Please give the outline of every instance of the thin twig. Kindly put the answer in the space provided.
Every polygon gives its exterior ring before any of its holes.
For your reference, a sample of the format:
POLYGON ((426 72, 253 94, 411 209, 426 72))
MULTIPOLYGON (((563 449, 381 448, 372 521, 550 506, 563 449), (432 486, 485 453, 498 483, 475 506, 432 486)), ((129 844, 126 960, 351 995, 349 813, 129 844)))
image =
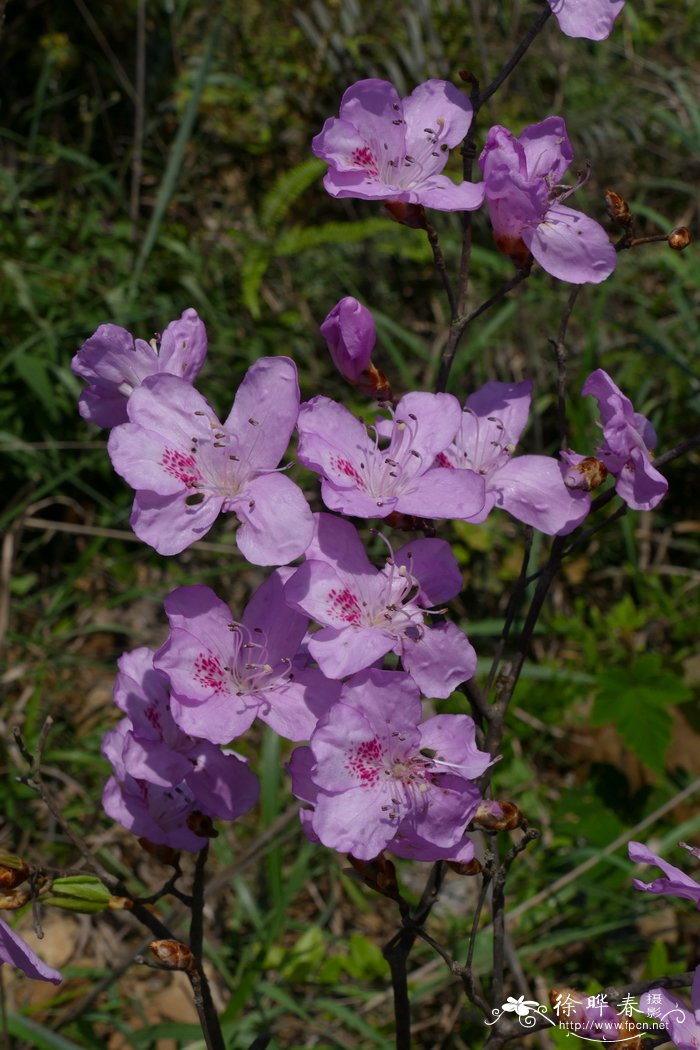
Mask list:
POLYGON ((494 79, 479 96, 479 109, 494 94, 515 68, 543 28, 552 12, 550 7, 546 5, 542 13, 519 44, 511 57, 494 79))
POLYGON ((437 232, 434 226, 426 219, 425 222, 425 229, 433 254, 436 269, 442 282, 449 303, 451 319, 455 317, 457 309, 455 296, 454 292, 440 244, 437 232))

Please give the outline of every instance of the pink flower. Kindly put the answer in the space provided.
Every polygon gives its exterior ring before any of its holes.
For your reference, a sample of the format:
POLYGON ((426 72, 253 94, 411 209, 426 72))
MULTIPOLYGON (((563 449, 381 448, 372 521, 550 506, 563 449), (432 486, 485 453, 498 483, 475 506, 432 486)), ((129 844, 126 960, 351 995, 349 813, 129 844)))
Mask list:
POLYGON ((129 830, 153 842, 190 850, 200 850, 206 840, 189 829, 188 819, 195 811, 214 819, 233 820, 249 810, 257 800, 259 788, 257 778, 237 756, 225 753, 204 739, 193 739, 176 725, 169 710, 168 678, 153 667, 153 652, 145 647, 122 655, 114 691, 115 702, 128 715, 103 739, 102 752, 112 765, 114 774, 105 787, 103 805, 107 813, 129 830))
MULTIPOLYGON (((582 389, 582 395, 592 395, 597 400, 601 417, 604 443, 596 449, 595 455, 616 479, 615 488, 619 496, 634 510, 651 510, 659 504, 668 491, 668 482, 651 463, 652 452, 657 440, 655 430, 646 417, 634 411, 633 405, 604 370, 598 368, 587 378, 582 389)), ((573 487, 577 482, 575 465, 567 479, 573 487)), ((568 457, 574 465, 577 457, 574 453, 568 457)))
POLYGON ((308 740, 318 719, 339 694, 339 685, 327 680, 319 670, 294 663, 308 627, 308 618, 286 606, 280 573, 272 573, 254 594, 238 623, 226 604, 207 586, 180 587, 170 594, 164 604, 172 628, 168 639, 155 656, 155 666, 167 675, 172 690, 171 707, 174 720, 182 731, 222 745, 243 734, 258 716, 282 736, 294 740, 308 740))
POLYGON ((552 116, 537 124, 527 127, 517 139, 505 127, 495 126, 490 129, 479 163, 484 176, 487 203, 497 246, 518 265, 525 266, 531 253, 540 265, 556 278, 576 284, 602 282, 613 272, 618 257, 604 228, 582 213, 570 209, 562 203, 577 187, 567 189, 560 186, 560 181, 572 162, 573 152, 562 117, 552 116))
POLYGON ((323 184, 331 196, 407 202, 441 210, 474 210, 483 203, 484 188, 465 181, 457 185, 441 173, 448 159, 449 151, 464 139, 472 121, 472 105, 453 84, 439 80, 430 80, 416 87, 410 96, 402 100, 391 83, 376 78, 356 82, 343 94, 339 118, 329 118, 312 143, 313 152, 330 165, 323 184))
POLYGON ((464 845, 464 830, 475 811, 481 796, 473 782, 491 763, 491 756, 476 749, 474 722, 466 715, 437 715, 420 724, 421 706, 418 689, 406 674, 372 669, 363 671, 345 683, 340 699, 320 721, 301 759, 297 786, 303 799, 315 794, 315 808, 306 820, 314 836, 325 845, 367 861, 387 847, 398 853, 404 841, 409 855, 426 854, 433 846, 443 857, 446 852, 465 858, 471 851, 464 845))
POLYGON ((665 861, 640 842, 630 841, 628 845, 628 854, 630 859, 637 863, 655 865, 663 871, 665 877, 656 879, 648 884, 638 879, 632 879, 633 886, 639 890, 654 894, 670 895, 693 901, 700 910, 700 884, 681 870, 665 861))
POLYGON ((379 421, 374 438, 370 437, 365 426, 344 407, 325 397, 317 397, 301 406, 298 424, 300 438, 297 455, 301 462, 322 476, 321 498, 329 509, 348 515, 383 518, 395 511, 427 518, 464 518, 479 513, 484 505, 484 482, 470 470, 450 476, 434 465, 436 457, 452 442, 459 426, 461 414, 459 403, 452 395, 412 392, 402 398, 388 420, 379 421))
POLYGON ((380 571, 370 564, 354 525, 328 514, 317 514, 314 538, 306 552, 304 564, 291 576, 284 589, 287 601, 316 620, 323 627, 309 638, 308 650, 325 674, 335 680, 369 667, 391 650, 399 655, 403 666, 426 696, 446 698, 458 684, 472 677, 476 666, 476 655, 466 635, 452 622, 429 626, 424 610, 453 598, 461 589, 461 572, 447 542, 435 539, 415 539, 390 556, 380 571))
POLYGON ((313 525, 310 509, 300 489, 277 469, 286 449, 298 415, 299 397, 296 368, 290 358, 260 358, 248 370, 236 394, 231 412, 222 425, 207 402, 187 381, 168 375, 152 376, 132 393, 128 405, 129 422, 113 429, 107 446, 115 469, 136 491, 131 521, 135 534, 162 554, 176 554, 206 534, 220 513, 234 512, 241 522, 236 539, 242 555, 256 565, 281 565, 301 555, 310 541, 313 525))
POLYGON ((615 20, 624 6, 626 0, 548 0, 549 5, 559 24, 560 29, 567 35, 573 37, 581 37, 597 41, 608 38, 615 20))
POLYGON ((180 319, 170 322, 159 340, 150 342, 135 338, 124 328, 111 324, 102 324, 73 357, 71 367, 74 373, 87 381, 88 385, 79 397, 79 412, 83 418, 101 427, 111 427, 128 422, 127 401, 132 392, 149 376, 164 373, 176 375, 192 383, 203 365, 207 351, 206 329, 195 310, 190 308, 184 311, 180 319))
POLYGON ((483 510, 465 520, 477 523, 483 522, 494 507, 500 507, 517 519, 549 535, 570 533, 586 516, 590 507, 590 498, 587 493, 571 491, 565 484, 558 461, 550 457, 534 455, 512 456, 527 421, 531 402, 532 382, 528 380, 517 384, 488 382, 466 400, 459 429, 453 441, 437 458, 439 466, 474 471, 485 479, 486 499, 483 510))
POLYGON ((27 976, 34 979, 43 980, 56 984, 60 983, 63 979, 61 973, 44 963, 12 928, 0 918, 0 966, 7 963, 21 970, 27 976))

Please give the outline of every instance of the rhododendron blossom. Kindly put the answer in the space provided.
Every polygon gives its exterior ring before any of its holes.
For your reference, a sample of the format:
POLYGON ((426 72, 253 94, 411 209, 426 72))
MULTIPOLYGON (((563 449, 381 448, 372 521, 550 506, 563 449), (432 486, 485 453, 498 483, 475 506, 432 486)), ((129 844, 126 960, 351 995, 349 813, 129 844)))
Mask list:
POLYGON ((513 458, 515 448, 527 421, 531 402, 532 381, 515 384, 488 382, 466 400, 459 429, 453 441, 437 458, 439 466, 474 471, 484 478, 486 488, 484 509, 466 520, 476 523, 483 522, 494 507, 500 507, 518 519, 549 535, 570 533, 586 516, 590 507, 590 498, 587 493, 568 489, 564 482, 558 461, 550 457, 535 455, 524 455, 513 458))
POLYGON ((304 564, 291 576, 285 587, 286 600, 306 613, 323 626, 308 641, 308 650, 325 674, 334 679, 365 669, 392 650, 400 656, 404 668, 427 696, 447 697, 458 684, 472 677, 476 666, 476 653, 463 632, 453 622, 429 626, 424 610, 454 597, 462 587, 461 573, 448 543, 437 539, 415 539, 390 556, 379 571, 371 565, 355 528, 348 522, 327 514, 318 514, 314 537, 306 552, 304 564))
POLYGON ((608 37, 612 29, 615 20, 624 7, 625 0, 548 0, 549 5, 558 22, 560 28, 567 36, 580 37, 598 41, 608 37))
POLYGON ((149 376, 164 373, 175 375, 192 383, 199 372, 207 355, 207 338, 205 326, 193 308, 184 311, 179 319, 169 323, 159 340, 149 342, 133 337, 125 328, 112 324, 102 324, 73 357, 71 367, 74 373, 87 381, 88 385, 80 396, 78 406, 83 418, 101 427, 110 428, 128 421, 127 401, 132 392, 149 376))
POLYGON ((463 140, 472 124, 472 103, 453 85, 443 80, 430 80, 420 85, 403 101, 391 83, 376 78, 358 81, 347 89, 342 98, 339 118, 330 117, 312 143, 313 152, 330 165, 323 184, 333 198, 354 197, 366 199, 401 201, 442 210, 474 210, 484 202, 484 187, 464 181, 458 185, 441 173, 451 150, 463 140))
POLYGON ((164 602, 171 628, 169 638, 156 655, 155 666, 167 675, 172 689, 171 708, 174 720, 183 731, 221 745, 244 733, 258 716, 282 736, 295 740, 309 739, 318 718, 338 696, 340 686, 327 680, 318 669, 292 664, 308 628, 308 617, 286 607, 281 577, 276 571, 258 588, 238 623, 226 604, 207 586, 178 587, 164 602))
POLYGON ((144 647, 123 655, 119 661, 119 671, 114 690, 115 703, 128 715, 103 739, 102 752, 113 766, 114 774, 106 786, 103 803, 108 813, 125 827, 153 842, 191 850, 200 849, 204 844, 202 837, 193 833, 186 822, 194 811, 215 819, 233 820, 249 810, 257 800, 259 790, 258 779, 237 756, 225 753, 204 739, 193 739, 176 726, 169 709, 168 680, 153 665, 153 651, 144 647))
MULTIPOLYGON (((595 450, 595 455, 615 478, 615 491, 632 509, 644 511, 654 509, 668 492, 668 482, 652 464, 652 453, 657 441, 656 432, 646 417, 634 411, 633 405, 604 370, 598 368, 586 379, 581 394, 594 396, 598 403, 602 424, 604 443, 595 450)), ((565 456, 570 466, 566 474, 566 482, 573 488, 582 484, 579 474, 581 457, 571 452, 565 456)))
MULTIPOLYGON (((428 852, 428 845, 458 853, 464 849, 463 832, 478 806, 481 794, 472 782, 493 762, 490 755, 476 749, 474 721, 466 715, 437 715, 420 724, 421 706, 419 691, 407 674, 372 669, 361 672, 345 683, 340 699, 319 722, 301 762, 316 790, 313 812, 306 822, 322 844, 367 861, 402 840, 428 852)), ((305 796, 312 792, 302 776, 301 790, 305 796)))
POLYGON ((505 127, 495 126, 490 129, 479 163, 484 176, 487 203, 497 247, 521 266, 525 265, 531 254, 546 271, 559 279, 573 283, 598 283, 610 276, 616 265, 616 251, 603 227, 582 213, 569 208, 562 203, 577 187, 564 188, 559 183, 572 161, 573 155, 564 120, 558 116, 552 116, 537 124, 529 126, 516 138, 505 127))
POLYGON ((131 521, 135 534, 162 554, 176 554, 207 533, 220 513, 234 512, 241 523, 237 533, 238 548, 247 560, 258 565, 281 565, 301 555, 310 540, 313 526, 310 510, 301 490, 277 468, 286 449, 298 415, 299 397, 296 368, 290 358, 260 358, 248 370, 236 394, 230 414, 222 425, 207 402, 187 381, 168 375, 151 376, 128 399, 129 422, 113 429, 107 446, 115 469, 136 491, 131 521))
POLYGON ((6 963, 21 970, 28 977, 57 984, 63 980, 61 973, 43 962, 26 943, 7 923, 0 919, 0 966, 6 963))
POLYGON ((700 910, 700 884, 680 869, 670 864, 654 853, 646 846, 640 842, 630 841, 628 845, 628 852, 629 858, 637 863, 655 865, 663 871, 665 877, 658 878, 648 884, 636 878, 632 879, 633 886, 637 889, 649 893, 675 896, 693 901, 700 910))
POLYGON ((390 419, 381 421, 371 438, 365 426, 344 407, 326 397, 316 397, 301 406, 298 424, 300 438, 297 455, 300 461, 322 476, 321 498, 329 509, 348 515, 383 518, 395 511, 427 518, 464 518, 479 513, 484 505, 484 481, 477 474, 467 471, 449 476, 435 465, 435 459, 452 441, 460 424, 461 410, 456 397, 442 393, 414 392, 405 395, 390 413, 390 419))
MULTIPOLYGON (((475 851, 473 841, 466 835, 459 838, 455 844, 443 848, 436 845, 419 836, 405 821, 396 835, 385 844, 384 849, 402 858, 423 861, 446 860, 461 863, 468 863, 474 859, 475 851)), ((313 827, 314 809, 321 790, 311 778, 316 764, 312 749, 306 745, 295 749, 287 765, 287 769, 292 779, 292 793, 301 801, 308 803, 313 808, 302 808, 299 812, 300 821, 305 834, 309 841, 320 844, 320 840, 313 827)))

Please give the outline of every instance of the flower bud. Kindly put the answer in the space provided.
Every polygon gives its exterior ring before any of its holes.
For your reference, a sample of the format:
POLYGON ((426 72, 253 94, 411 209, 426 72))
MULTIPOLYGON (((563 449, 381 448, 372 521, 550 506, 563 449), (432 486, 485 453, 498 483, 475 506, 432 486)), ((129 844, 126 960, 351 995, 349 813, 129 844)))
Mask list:
POLYGON ((683 251, 691 242, 692 238, 688 227, 679 227, 669 234, 668 239, 668 243, 671 248, 676 251, 683 251))
POLYGON ((326 341, 334 364, 342 376, 351 383, 356 384, 370 364, 371 355, 376 339, 376 327, 370 311, 354 298, 349 296, 340 300, 330 312, 319 328, 326 341))
POLYGON ((164 939, 150 942, 149 949, 160 963, 167 968, 192 972, 196 971, 194 956, 188 947, 182 943, 174 940, 164 939))
POLYGON ((508 831, 521 826, 523 822, 523 816, 516 804, 505 801, 499 802, 494 800, 484 799, 479 803, 473 822, 488 830, 497 831, 508 831))
POLYGON ((30 868, 22 859, 15 855, 4 851, 0 851, 0 892, 9 891, 20 885, 28 876, 30 872, 30 868))
POLYGON ((630 226, 633 220, 633 217, 626 200, 612 189, 608 189, 605 194, 608 215, 613 222, 625 228, 630 226))
POLYGON ((13 910, 21 907, 30 901, 31 895, 28 889, 15 889, 12 893, 0 894, 0 910, 13 910))
POLYGON ((41 897, 42 903, 60 908, 64 910, 88 914, 94 914, 102 911, 109 906, 111 895, 106 886, 95 876, 87 874, 54 879, 48 892, 41 897))

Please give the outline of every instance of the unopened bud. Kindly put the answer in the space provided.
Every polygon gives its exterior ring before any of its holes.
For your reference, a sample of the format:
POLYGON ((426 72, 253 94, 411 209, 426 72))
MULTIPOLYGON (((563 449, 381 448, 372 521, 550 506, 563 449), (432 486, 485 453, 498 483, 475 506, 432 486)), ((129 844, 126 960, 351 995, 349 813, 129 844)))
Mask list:
POLYGON ((608 189, 605 194, 606 205, 608 214, 611 220, 622 227, 629 227, 633 220, 633 216, 625 199, 614 190, 608 189))
POLYGON ((197 810, 193 810, 188 816, 186 820, 187 827, 196 835, 206 838, 214 838, 218 836, 218 831, 214 828, 212 820, 209 816, 197 810))
POLYGON ((381 853, 373 861, 363 861, 348 854, 348 859, 353 868, 358 874, 366 885, 382 895, 397 901, 399 897, 399 889, 394 864, 381 853))
POLYGON ((669 234, 668 239, 668 243, 671 248, 676 251, 683 251, 691 242, 692 238, 688 227, 679 227, 669 234))
POLYGON ((471 876, 479 874, 482 870, 482 865, 476 858, 471 861, 466 863, 455 861, 447 861, 447 865, 451 870, 460 875, 467 876, 471 876))
POLYGON ((388 200, 384 202, 384 207, 390 218, 399 223, 407 226, 411 228, 422 229, 427 229, 427 221, 423 205, 417 204, 413 204, 402 201, 394 200, 388 200))
POLYGON ((58 878, 53 881, 47 894, 42 894, 42 903, 60 908, 64 910, 88 914, 94 914, 102 911, 109 906, 111 895, 106 886, 95 876, 86 874, 81 875, 58 878))
POLYGON ((12 890, 26 880, 30 872, 30 868, 22 859, 15 855, 4 851, 0 851, 0 892, 12 890))
POLYGON ((144 851, 153 856, 163 864, 179 869, 180 851, 166 845, 152 843, 141 836, 138 841, 144 851))
POLYGON ((0 895, 0 910, 13 910, 21 907, 30 901, 31 895, 28 889, 21 888, 9 893, 0 895))
POLYGON ((488 830, 499 831, 508 831, 521 826, 524 818, 521 811, 514 803, 505 801, 500 802, 485 799, 480 802, 473 820, 477 824, 488 830))
POLYGON ((182 943, 176 940, 153 940, 149 945, 150 950, 162 965, 168 968, 190 972, 194 972, 196 968, 194 957, 190 949, 182 943))

